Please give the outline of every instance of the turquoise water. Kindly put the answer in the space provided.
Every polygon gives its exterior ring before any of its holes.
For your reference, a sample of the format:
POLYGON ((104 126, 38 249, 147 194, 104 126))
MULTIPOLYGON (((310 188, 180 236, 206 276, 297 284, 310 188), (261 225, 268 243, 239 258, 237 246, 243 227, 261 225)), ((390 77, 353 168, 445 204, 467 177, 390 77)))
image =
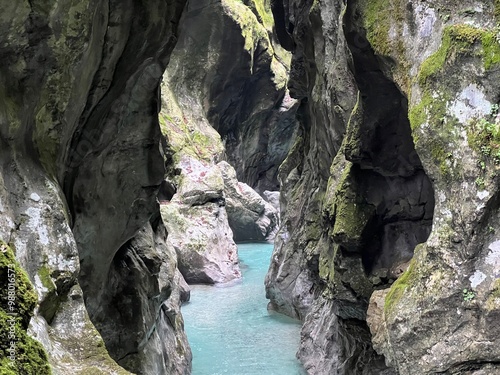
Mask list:
POLYGON ((295 357, 300 341, 300 323, 287 317, 266 310, 268 301, 265 297, 264 280, 269 264, 273 246, 269 244, 239 244, 238 249, 243 277, 241 281, 230 286, 219 287, 199 285, 191 285, 191 301, 182 307, 186 330, 193 354, 193 375, 217 375, 221 374, 240 375, 294 375, 303 374, 301 367, 295 357))

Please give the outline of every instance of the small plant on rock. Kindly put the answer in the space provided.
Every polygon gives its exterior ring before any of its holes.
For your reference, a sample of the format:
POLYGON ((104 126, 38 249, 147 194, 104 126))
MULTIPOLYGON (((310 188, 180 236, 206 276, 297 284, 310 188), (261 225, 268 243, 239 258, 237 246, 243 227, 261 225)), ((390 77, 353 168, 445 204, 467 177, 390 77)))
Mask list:
POLYGON ((475 297, 475 293, 471 290, 465 289, 463 289, 463 300, 466 302, 472 301, 475 297))
POLYGON ((484 189, 485 185, 485 181, 483 177, 477 177, 475 181, 476 186, 480 189, 484 189))

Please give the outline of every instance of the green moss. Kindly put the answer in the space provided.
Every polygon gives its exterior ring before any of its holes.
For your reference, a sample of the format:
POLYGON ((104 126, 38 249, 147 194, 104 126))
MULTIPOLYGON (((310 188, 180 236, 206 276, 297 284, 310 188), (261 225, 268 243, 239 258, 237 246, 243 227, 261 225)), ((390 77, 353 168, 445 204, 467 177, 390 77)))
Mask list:
POLYGON ((449 96, 438 91, 434 92, 430 89, 424 88, 422 97, 419 103, 411 107, 409 111, 409 118, 411 129, 415 130, 426 123, 435 128, 436 130, 446 125, 451 131, 450 120, 447 120, 447 104, 449 100, 449 96))
POLYGON ((491 311, 496 310, 498 310, 500 306, 500 279, 497 279, 494 284, 493 287, 490 292, 485 305, 487 309, 491 311))
MULTIPOLYGON (((398 301, 401 299, 406 289, 410 285, 416 280, 415 263, 414 259, 412 259, 407 270, 395 281, 385 299, 384 308, 384 312, 386 316, 390 315, 398 301)), ((414 250, 417 251, 417 249, 414 250)))
POLYGON ((387 55, 391 53, 391 46, 389 36, 390 26, 394 21, 393 16, 400 13, 395 11, 395 5, 393 1, 389 0, 372 0, 364 3, 363 8, 363 14, 364 24, 367 31, 367 39, 378 54, 387 55))
MULTIPOLYGON (((414 130, 418 128, 425 123, 426 123, 432 108, 434 101, 430 93, 426 91, 423 95, 421 101, 416 105, 411 107, 409 111, 409 119, 412 130, 414 130)), ((442 108, 439 108, 440 113, 442 108)), ((446 108, 443 109, 446 110, 446 108)))
POLYGON ((0 375, 18 375, 17 372, 14 371, 14 367, 11 365, 11 361, 6 357, 4 358, 0 358, 0 375))
POLYGON ((270 43, 267 31, 263 25, 259 21, 256 15, 246 6, 239 0, 227 0, 222 2, 223 5, 227 13, 237 22, 241 29, 241 33, 245 41, 244 47, 246 50, 251 52, 253 59, 253 54, 252 52, 256 46, 258 41, 264 41, 267 47, 270 47, 270 43))
POLYGON ((430 147, 432 157, 435 163, 438 165, 441 175, 445 177, 450 177, 451 171, 449 164, 451 158, 451 154, 446 151, 447 145, 443 143, 439 138, 435 140, 431 140, 430 147))
POLYGON ((252 9, 259 20, 268 30, 272 30, 274 23, 274 21, 270 6, 270 2, 265 0, 251 0, 249 3, 250 8, 252 9))
POLYGON ((17 262, 11 248, 0 240, 0 283, 2 287, 0 291, 0 352, 1 374, 44 375, 51 374, 47 356, 41 344, 36 341, 27 334, 27 328, 37 301, 37 297, 27 275, 17 262), (15 295, 13 300, 14 304, 9 304, 8 290, 10 285, 14 285, 15 295), (9 349, 14 342, 16 350, 14 362, 9 359, 9 349))
MULTIPOLYGON (((458 130, 461 126, 456 118, 447 113, 447 105, 453 98, 452 91, 440 83, 449 78, 445 74, 453 74, 451 66, 458 57, 467 56, 471 58, 482 59, 484 67, 487 71, 500 62, 500 48, 493 31, 477 28, 469 25, 459 24, 446 27, 443 34, 441 47, 432 55, 422 63, 417 78, 422 94, 420 102, 410 107, 409 116, 411 127, 414 132, 417 147, 424 144, 423 149, 429 151, 439 170, 440 174, 446 177, 453 176, 461 172, 456 166, 461 162, 452 158, 453 147, 460 135, 458 130), (415 131, 424 124, 428 124, 431 128, 426 131, 425 139, 418 138, 421 133, 415 131), (437 90, 435 85, 439 85, 437 90)), ((466 127, 469 144, 473 149, 480 151, 480 149, 497 150, 498 144, 490 142, 493 137, 475 125, 466 127)))
POLYGON ((484 54, 483 58, 484 62, 484 66, 486 70, 492 69, 500 64, 500 49, 499 36, 494 32, 484 32, 481 37, 484 54))
POLYGON ((167 229, 172 228, 181 233, 183 232, 187 232, 188 228, 188 221, 186 217, 179 212, 179 205, 170 203, 172 204, 162 205, 160 209, 162 217, 167 229))
POLYGON ((418 104, 411 107, 409 111, 409 117, 411 128, 414 132, 414 138, 417 148, 422 144, 424 149, 430 151, 430 154, 441 175, 448 178, 459 172, 458 168, 451 168, 452 161, 452 151, 449 146, 454 144, 457 135, 458 122, 454 117, 450 117, 447 113, 447 104, 449 100, 448 94, 437 91, 433 91, 429 86, 424 86, 422 98, 418 104), (426 131, 423 140, 416 131, 422 124, 427 124, 431 127, 426 131))
POLYGON ((32 312, 36 305, 37 300, 37 296, 26 273, 19 265, 11 248, 6 244, 0 240, 0 284, 4 286, 0 292, 0 307, 6 311, 8 311, 8 291, 6 286, 9 284, 9 275, 15 275, 15 289, 16 293, 15 304, 15 311, 22 320, 22 327, 27 328, 32 312))
POLYGON ((335 193, 335 222, 333 228, 332 234, 336 241, 346 246, 356 247, 360 241, 362 233, 368 222, 374 213, 374 207, 366 203, 357 191, 357 186, 353 175, 351 167, 347 167, 344 171, 335 193))
POLYGON ((50 290, 52 290, 56 289, 56 287, 50 275, 50 270, 48 266, 44 264, 40 268, 38 272, 38 274, 42 283, 42 285, 46 288, 50 290))
POLYGON ((306 218, 304 232, 306 241, 318 241, 323 233, 323 226, 321 220, 321 216, 322 206, 324 199, 325 193, 321 191, 317 191, 309 202, 308 207, 309 212, 316 213, 311 215, 306 218))
POLYGON ((455 57, 454 54, 470 54, 472 45, 480 38, 481 34, 478 29, 468 25, 453 25, 445 27, 443 34, 441 46, 437 51, 422 63, 418 76, 418 80, 420 84, 425 85, 430 77, 434 76, 438 72, 442 70, 446 62, 452 61, 455 57))
POLYGON ((494 13, 498 23, 500 23, 500 0, 495 0, 494 3, 494 13))
POLYGON ((495 123, 494 119, 480 118, 482 119, 471 119, 471 120, 467 129, 467 138, 469 146, 479 154, 483 158, 483 162, 492 161, 496 164, 500 164, 500 128, 499 124, 495 123))
POLYGON ((419 83, 423 85, 427 84, 429 79, 444 68, 446 63, 454 61, 457 55, 477 55, 483 57, 484 68, 488 70, 500 63, 500 46, 497 37, 497 33, 493 30, 486 30, 463 24, 448 26, 444 29, 441 47, 432 55, 422 63, 418 77, 419 83), (475 51, 475 47, 481 47, 479 51, 475 51))
POLYGON ((44 317, 49 324, 50 324, 58 309, 61 302, 61 298, 57 292, 57 288, 52 279, 50 274, 51 272, 47 265, 43 264, 40 268, 38 272, 38 276, 39 276, 43 286, 48 290, 42 301, 40 302, 39 309, 39 314, 44 317))
POLYGON ((335 283, 335 258, 338 251, 338 245, 333 246, 324 246, 321 248, 321 252, 319 260, 319 274, 320 278, 326 282, 332 287, 335 283))
POLYGON ((364 26, 366 30, 366 36, 376 54, 386 56, 391 56, 397 64, 392 69, 392 73, 395 81, 401 88, 405 92, 409 93, 411 86, 410 63, 406 55, 405 39, 403 38, 405 25, 406 11, 406 2, 399 0, 365 0, 361 5, 361 10, 364 26))
POLYGON ((500 279, 497 279, 495 282, 493 289, 490 295, 494 298, 500 298, 500 279))
POLYGON ((339 196, 336 212, 334 228, 333 229, 333 235, 336 237, 340 236, 350 240, 358 240, 369 219, 373 216, 373 208, 367 204, 359 203, 347 199, 343 199, 339 196))

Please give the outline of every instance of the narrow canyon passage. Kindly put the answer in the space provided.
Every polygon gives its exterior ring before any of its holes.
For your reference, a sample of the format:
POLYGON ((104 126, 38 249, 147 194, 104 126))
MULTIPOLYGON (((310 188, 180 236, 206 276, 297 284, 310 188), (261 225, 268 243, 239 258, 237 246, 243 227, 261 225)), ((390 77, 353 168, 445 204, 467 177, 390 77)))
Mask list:
POLYGON ((295 357, 300 338, 300 322, 276 313, 268 312, 264 289, 264 278, 268 267, 273 245, 265 243, 249 243, 238 245, 242 274, 242 280, 226 286, 191 285, 191 300, 182 307, 186 330, 193 354, 192 375, 230 374, 249 375, 290 375, 303 374, 301 367, 295 357))
POLYGON ((0 29, 0 375, 296 375, 500 375, 500 84, 500 0, 433 1, 363 0, 326 1, 304 0, 97 0, 1 1, 0 29))

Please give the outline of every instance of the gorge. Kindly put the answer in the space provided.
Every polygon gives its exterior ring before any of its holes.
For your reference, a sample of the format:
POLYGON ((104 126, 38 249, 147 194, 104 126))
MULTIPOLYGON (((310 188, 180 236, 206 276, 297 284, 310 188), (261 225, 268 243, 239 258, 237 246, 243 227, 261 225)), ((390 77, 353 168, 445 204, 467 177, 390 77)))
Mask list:
POLYGON ((500 117, 500 2, 496 0, 341 0, 88 0, 0 1, 0 209, 0 375, 189 374, 197 353, 189 345, 184 318, 209 306, 197 293, 207 289, 230 292, 222 284, 244 286, 247 262, 235 244, 247 241, 274 244, 266 267, 265 286, 249 301, 264 305, 269 299, 268 314, 298 321, 287 345, 298 346, 296 367, 308 374, 370 375, 500 374, 500 217, 499 213, 500 117), (189 284, 218 284, 194 288, 191 296, 189 284))

